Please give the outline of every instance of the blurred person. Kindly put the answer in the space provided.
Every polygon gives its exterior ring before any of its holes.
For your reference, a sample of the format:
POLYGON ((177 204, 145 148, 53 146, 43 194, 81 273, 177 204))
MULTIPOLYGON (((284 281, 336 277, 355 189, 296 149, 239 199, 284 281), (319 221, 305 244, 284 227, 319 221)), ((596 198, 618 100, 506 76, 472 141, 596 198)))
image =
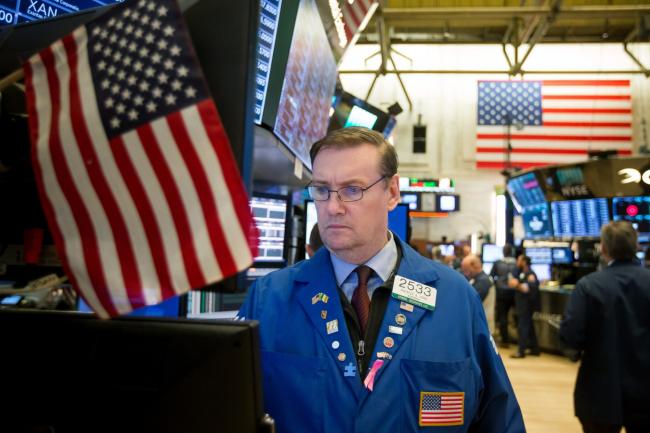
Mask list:
POLYGON ((306 246, 306 250, 310 258, 313 257, 317 250, 321 248, 323 245, 318 226, 317 222, 312 228, 309 238, 309 242, 306 246))
POLYGON ((503 258, 495 262, 489 275, 495 283, 496 289, 496 312, 495 310, 497 324, 499 329, 500 339, 499 346, 508 348, 510 340, 508 330, 508 314, 510 310, 515 304, 515 290, 509 286, 509 279, 518 274, 516 259, 513 256, 514 251, 512 245, 506 244, 503 248, 503 258))
POLYGON ((471 247, 468 245, 462 245, 462 246, 455 248, 455 253, 457 252, 459 253, 455 255, 453 264, 453 268, 460 271, 462 260, 471 253, 471 247))
POLYGON ((519 272, 509 280, 509 286, 515 290, 515 304, 517 316, 518 334, 518 351, 514 354, 510 356, 513 358, 525 358, 527 348, 530 355, 539 356, 540 352, 533 320, 533 312, 540 310, 539 281, 535 272, 531 270, 531 258, 523 254, 518 256, 516 264, 519 272))
POLYGON ((581 422, 584 433, 619 432, 624 426, 627 433, 650 432, 650 412, 647 407, 650 397, 650 270, 641 266, 635 255, 637 248, 637 233, 628 221, 612 221, 601 228, 601 252, 608 264, 600 271, 592 273, 580 279, 570 297, 560 329, 560 341, 568 347, 576 351, 582 358, 577 377, 574 394, 575 413, 581 422))
POLYGON ((479 257, 473 254, 469 254, 461 261, 461 270, 468 280, 471 285, 475 288, 481 299, 490 331, 492 334, 494 331, 494 319, 496 292, 493 281, 482 269, 482 263, 479 257))
POLYGON ((433 246, 431 250, 431 259, 435 261, 440 263, 444 263, 444 256, 442 252, 442 249, 438 246, 433 246))

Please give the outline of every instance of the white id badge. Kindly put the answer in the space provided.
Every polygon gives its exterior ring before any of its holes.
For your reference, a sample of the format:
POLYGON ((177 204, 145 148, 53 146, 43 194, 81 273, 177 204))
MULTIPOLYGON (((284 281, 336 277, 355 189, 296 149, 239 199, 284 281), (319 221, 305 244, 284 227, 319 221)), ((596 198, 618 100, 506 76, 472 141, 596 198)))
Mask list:
POLYGON ((394 282, 392 290, 392 296, 400 300, 405 301, 418 306, 432 311, 435 308, 437 291, 434 287, 428 286, 413 280, 397 275, 394 277, 394 282))

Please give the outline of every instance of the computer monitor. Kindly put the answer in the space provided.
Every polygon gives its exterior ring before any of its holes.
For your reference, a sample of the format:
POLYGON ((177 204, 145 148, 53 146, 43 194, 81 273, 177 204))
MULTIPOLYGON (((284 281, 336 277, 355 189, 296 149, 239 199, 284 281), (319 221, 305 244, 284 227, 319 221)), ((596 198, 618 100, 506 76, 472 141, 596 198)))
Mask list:
POLYGON ((404 203, 408 205, 410 211, 419 211, 421 208, 420 194, 416 192, 401 192, 401 203, 404 203))
POLYGON ((570 247, 552 247, 552 260, 554 264, 570 264, 574 262, 574 254, 570 247))
POLYGON ((0 417, 0 431, 54 431, 58 433, 105 432, 260 432, 260 424, 264 411, 257 322, 239 321, 223 321, 165 320, 146 318, 126 318, 99 320, 95 316, 76 313, 6 310, 0 310, 0 328, 8 331, 3 333, 4 356, 0 356, 0 370, 3 374, 0 404, 6 416, 0 417))
POLYGON ((286 259, 288 251, 286 239, 289 232, 288 228, 290 223, 289 213, 290 197, 283 195, 253 192, 250 202, 251 209, 255 223, 259 233, 258 254, 254 261, 257 266, 276 267, 283 267, 286 263, 286 259))
POLYGON ((531 264, 531 269, 537 275, 538 281, 542 282, 546 281, 551 280, 551 264, 531 264))
POLYGON ((572 200, 551 202, 553 229, 555 237, 599 237, 601 227, 609 222, 609 212, 606 198, 593 198, 591 199, 572 200))
POLYGON ((534 247, 532 248, 526 248, 525 253, 531 260, 532 264, 552 264, 552 252, 551 248, 547 247, 534 247))
POLYGON ((482 271, 489 275, 494 265, 494 263, 490 262, 484 262, 482 265, 482 271))
POLYGON ((442 256, 450 256, 454 255, 454 245, 452 244, 441 244, 437 246, 440 248, 442 256))
POLYGON ((634 197, 614 197, 612 200, 612 214, 613 220, 622 220, 629 221, 637 231, 639 242, 650 242, 650 196, 636 196, 634 197))
POLYGON ((548 206, 545 202, 541 204, 533 205, 526 207, 524 207, 522 215, 525 235, 526 238, 530 239, 552 237, 550 217, 548 210, 548 206))
POLYGON ((492 244, 485 243, 482 247, 482 261, 485 263, 493 263, 503 258, 503 247, 492 244))
POLYGON ((440 194, 436 196, 436 212, 455 212, 460 210, 460 204, 459 206, 460 199, 460 195, 446 194, 440 194))

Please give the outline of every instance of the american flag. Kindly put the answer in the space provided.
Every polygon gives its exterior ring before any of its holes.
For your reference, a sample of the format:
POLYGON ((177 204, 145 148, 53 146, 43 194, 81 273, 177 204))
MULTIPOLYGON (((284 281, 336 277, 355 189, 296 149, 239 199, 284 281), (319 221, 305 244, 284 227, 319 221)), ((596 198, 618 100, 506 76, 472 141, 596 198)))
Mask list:
POLYGON ((33 163, 42 201, 55 242, 68 276, 83 298, 100 317, 112 317, 219 280, 249 266, 255 253, 256 236, 246 194, 218 113, 205 84, 179 10, 174 0, 125 2, 31 57, 24 65, 26 81, 33 163))
POLYGON ((419 421, 419 426, 450 426, 463 424, 464 400, 464 392, 421 392, 420 400, 419 421))
POLYGON ((620 155, 632 155, 632 106, 629 80, 545 80, 541 81, 478 81, 478 119, 476 152, 477 168, 495 168, 500 169, 505 167, 508 129, 510 123, 511 166, 523 168, 553 164, 585 161, 589 150, 616 149, 620 155))
POLYGON ((343 22, 345 23, 345 32, 348 40, 352 45, 360 33, 366 26, 378 4, 378 2, 374 0, 339 0, 343 22))

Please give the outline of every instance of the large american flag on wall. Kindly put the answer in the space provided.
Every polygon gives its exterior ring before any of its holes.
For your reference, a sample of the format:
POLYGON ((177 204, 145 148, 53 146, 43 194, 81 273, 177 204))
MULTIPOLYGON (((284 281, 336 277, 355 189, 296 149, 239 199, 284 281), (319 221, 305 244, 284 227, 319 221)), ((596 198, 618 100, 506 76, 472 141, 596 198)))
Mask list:
POLYGON ((115 316, 219 280, 249 266, 256 252, 256 236, 246 194, 218 113, 205 84, 175 1, 141 0, 121 4, 30 58, 25 64, 26 81, 33 163, 44 209, 69 278, 89 305, 102 317, 115 316))
POLYGON ((507 127, 510 123, 511 166, 525 168, 542 165, 577 162, 587 160, 587 151, 613 149, 621 155, 630 155, 632 151, 632 106, 629 80, 545 80, 541 81, 478 81, 478 116, 476 154, 477 168, 505 168, 508 136, 507 127))

